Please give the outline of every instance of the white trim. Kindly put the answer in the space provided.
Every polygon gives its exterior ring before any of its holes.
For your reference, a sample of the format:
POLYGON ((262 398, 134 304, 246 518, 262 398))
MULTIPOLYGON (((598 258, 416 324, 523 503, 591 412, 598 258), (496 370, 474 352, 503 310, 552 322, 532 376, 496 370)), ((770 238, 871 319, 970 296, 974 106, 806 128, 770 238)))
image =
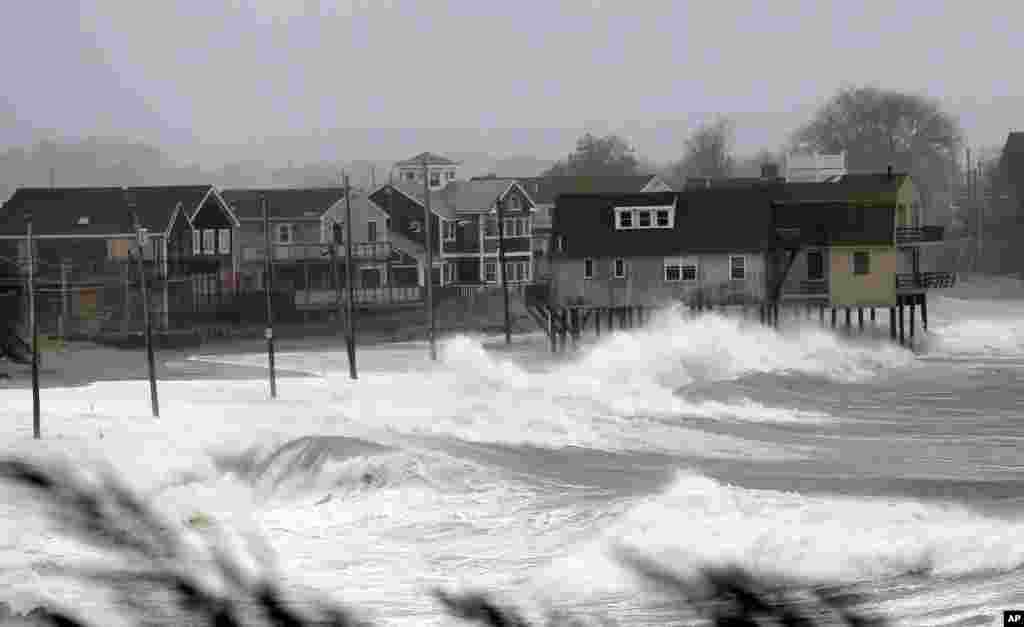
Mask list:
MULTIPOLYGON (((211 186, 210 191, 217 199, 221 206, 227 213, 236 228, 240 227, 241 223, 229 204, 224 200, 215 186, 211 186)), ((202 202, 199 207, 202 208, 202 202)))
POLYGON ((594 277, 594 271, 595 259, 587 257, 589 258, 584 258, 583 264, 583 278, 586 280, 592 280, 594 277), (588 261, 590 265, 590 270, 588 274, 587 267, 588 261))
POLYGON ((222 255, 227 254, 231 254, 232 250, 232 228, 219 228, 216 230, 217 234, 217 254, 222 255))
MULTIPOLYGON (((394 184, 383 184, 381 188, 372 193, 376 193, 385 187, 390 187, 424 209, 426 208, 425 201, 413 197, 394 184)), ((440 219, 444 219, 445 217, 430 207, 429 211, 440 219)))
POLYGON ((678 205, 674 201, 672 205, 665 205, 617 206, 613 208, 614 216, 614 229, 618 231, 633 230, 672 230, 675 225, 675 213, 678 205), (668 225, 662 226, 657 224, 657 214, 662 211, 668 211, 668 225), (650 221, 649 226, 640 226, 639 218, 641 212, 649 213, 650 221), (631 226, 622 226, 622 219, 623 215, 630 215, 631 221, 631 226))
POLYGON ((626 263, 624 258, 614 258, 612 262, 612 272, 613 278, 620 279, 625 278, 627 273, 626 263), (618 268, 618 262, 622 262, 622 273, 620 274, 617 272, 618 268))
POLYGON ((192 242, 192 252, 193 256, 201 255, 202 250, 202 233, 197 229, 191 226, 192 242))
POLYGON ((380 233, 377 227, 377 219, 367 219, 366 222, 367 229, 366 233, 367 237, 367 242, 378 242, 380 233), (374 238, 370 240, 370 224, 374 224, 373 232, 374 238))
POLYGON ((745 254, 730 254, 728 257, 728 276, 730 281, 734 281, 747 280, 749 277, 749 271, 747 257, 745 254), (743 276, 738 278, 733 276, 733 259, 743 259, 743 276))
POLYGON ((174 225, 178 216, 181 212, 183 204, 180 200, 176 205, 169 222, 164 232, 164 236, 169 238, 174 225))

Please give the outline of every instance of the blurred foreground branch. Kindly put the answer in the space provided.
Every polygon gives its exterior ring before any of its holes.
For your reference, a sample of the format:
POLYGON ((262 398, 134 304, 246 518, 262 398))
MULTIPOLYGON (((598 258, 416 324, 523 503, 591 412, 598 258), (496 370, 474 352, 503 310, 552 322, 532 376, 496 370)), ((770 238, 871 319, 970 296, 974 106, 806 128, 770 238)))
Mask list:
MULTIPOLYGON (((316 625, 342 627, 366 624, 346 609, 324 600, 303 603, 304 613, 287 604, 279 587, 264 572, 251 575, 222 545, 208 538, 205 555, 188 542, 181 529, 163 519, 108 472, 100 472, 91 480, 67 466, 44 466, 20 460, 0 460, 0 480, 31 490, 46 505, 68 534, 91 546, 108 550, 124 562, 124 567, 66 569, 69 574, 114 591, 122 607, 138 625, 206 625, 220 627, 266 626, 301 627, 316 625)), ((825 589, 812 590, 802 599, 781 587, 771 587, 737 569, 706 569, 697 582, 688 581, 643 556, 621 551, 617 554, 621 563, 645 581, 694 606, 712 625, 734 627, 765 625, 808 626, 832 624, 866 627, 884 626, 883 622, 860 615, 852 608, 863 601, 825 589)), ((489 595, 480 593, 454 594, 439 590, 434 594, 446 613, 463 620, 494 627, 529 627, 529 622, 513 609, 501 608, 489 595)), ((87 627, 85 622, 62 608, 38 608, 27 615, 15 616, 0 602, 0 623, 87 627)), ((552 616, 547 625, 582 625, 583 621, 552 616)))

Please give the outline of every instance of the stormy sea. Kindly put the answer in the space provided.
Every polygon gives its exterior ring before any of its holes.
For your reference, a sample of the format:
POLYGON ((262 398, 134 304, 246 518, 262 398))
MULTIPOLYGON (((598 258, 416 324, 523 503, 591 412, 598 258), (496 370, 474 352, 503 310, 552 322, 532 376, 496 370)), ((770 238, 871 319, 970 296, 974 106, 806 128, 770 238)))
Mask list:
MULTIPOLYGON (((932 297, 930 328, 911 351, 888 342, 887 315, 860 335, 820 327, 814 319, 783 317, 778 331, 729 315, 663 310, 645 328, 588 335, 575 350, 552 356, 541 334, 515 337, 509 347, 501 337, 444 336, 431 363, 425 342, 360 348, 358 381, 349 380, 345 351, 334 348, 277 354, 278 368, 302 375, 278 378, 278 399, 270 400, 265 377, 231 377, 231 367, 265 365, 265 354, 204 355, 187 361, 223 366, 224 376, 161 381, 162 417, 150 417, 146 381, 110 381, 44 391, 45 440, 31 440, 32 397, 21 387, 0 390, 4 453, 43 452, 112 463, 148 500, 177 522, 202 517, 239 530, 254 530, 267 540, 286 588, 330 596, 383 625, 451 625, 428 591, 434 587, 490 590, 528 614, 552 607, 625 625, 679 625, 680 609, 638 583, 611 555, 619 547, 642 553, 684 576, 706 565, 734 565, 789 581, 835 583, 864 594, 872 607, 898 625, 997 625, 1003 610, 1024 607, 1024 301, 932 297)), ((6 492, 0 502, 0 597, 27 606, 53 599, 107 625, 119 625, 107 598, 62 574, 63 564, 93 555, 55 529, 30 501, 6 492)))

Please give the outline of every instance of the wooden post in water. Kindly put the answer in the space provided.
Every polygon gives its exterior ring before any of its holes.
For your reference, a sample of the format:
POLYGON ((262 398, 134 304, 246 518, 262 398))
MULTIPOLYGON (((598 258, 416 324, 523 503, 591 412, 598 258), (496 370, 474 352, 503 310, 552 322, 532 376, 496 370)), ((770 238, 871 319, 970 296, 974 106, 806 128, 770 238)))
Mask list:
POLYGON ((596 337, 600 337, 601 331, 601 310, 596 308, 593 313, 595 318, 595 331, 596 337))
POLYGON ((837 309, 834 307, 832 307, 831 312, 831 326, 834 330, 835 329, 837 325, 837 309))
POLYGON ((608 320, 608 329, 610 333, 613 333, 615 328, 614 323, 614 307, 609 306, 607 310, 608 320))
POLYGON ((851 308, 846 306, 845 311, 845 317, 846 329, 849 334, 852 326, 851 315, 851 308))
POLYGON ((560 347, 562 352, 566 351, 567 338, 569 330, 569 312, 567 308, 563 308, 561 312, 561 330, 560 347))
POLYGON ((819 308, 819 321, 822 327, 826 326, 825 325, 825 305, 820 305, 819 308))
POLYGON ((557 353, 557 341, 552 311, 549 306, 546 310, 547 331, 549 338, 550 348, 552 353, 557 353))
POLYGON ((927 294, 921 294, 921 313, 922 329, 926 332, 928 328, 927 305, 927 294))
POLYGON ((896 311, 895 307, 889 307, 890 319, 890 337, 894 342, 897 338, 897 332, 896 311))
POLYGON ((876 323, 876 308, 871 306, 870 311, 870 319, 873 325, 876 323))
POLYGON ((917 297, 912 297, 909 306, 909 337, 912 342, 915 336, 915 317, 916 309, 915 298, 917 297))
POLYGON ((905 315, 903 303, 901 299, 898 303, 898 324, 899 342, 901 346, 905 346, 905 315))
POLYGON ((862 307, 858 307, 858 320, 859 329, 862 333, 864 329, 864 311, 862 307))

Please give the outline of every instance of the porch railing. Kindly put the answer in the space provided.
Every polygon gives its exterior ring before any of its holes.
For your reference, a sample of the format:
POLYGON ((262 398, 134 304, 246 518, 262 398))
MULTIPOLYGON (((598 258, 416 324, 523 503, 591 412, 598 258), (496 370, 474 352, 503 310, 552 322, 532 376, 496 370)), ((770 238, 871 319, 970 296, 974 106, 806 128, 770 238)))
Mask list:
MULTIPOLYGON (((383 305, 419 302, 423 300, 423 288, 418 286, 393 286, 389 287, 366 288, 362 287, 353 289, 353 303, 361 305, 383 305)), ((295 292, 295 306, 305 308, 319 308, 328 307, 338 302, 338 293, 334 290, 317 289, 313 290, 300 290, 295 292)), ((340 295, 340 303, 347 302, 347 290, 343 288, 340 295)))
MULTIPOLYGON (((324 260, 329 256, 330 244, 272 244, 271 248, 274 261, 324 260)), ((352 251, 353 258, 362 261, 370 260, 383 261, 389 258, 393 252, 391 242, 360 242, 353 244, 352 251)), ((251 262, 264 261, 266 257, 265 246, 243 246, 241 258, 243 262, 251 262)), ((338 245, 336 250, 338 258, 344 258, 346 254, 345 245, 338 245)))
POLYGON ((912 227, 901 227, 896 229, 895 235, 896 243, 901 244, 942 241, 944 237, 945 226, 941 226, 929 225, 930 226, 912 227))
POLYGON ((921 273, 908 273, 896 275, 896 285, 897 289, 936 289, 952 287, 956 284, 956 273, 950 272, 925 272, 921 273))
POLYGON ((811 279, 800 281, 795 290, 785 290, 789 293, 794 293, 805 295, 820 295, 829 293, 829 284, 827 279, 811 279))

